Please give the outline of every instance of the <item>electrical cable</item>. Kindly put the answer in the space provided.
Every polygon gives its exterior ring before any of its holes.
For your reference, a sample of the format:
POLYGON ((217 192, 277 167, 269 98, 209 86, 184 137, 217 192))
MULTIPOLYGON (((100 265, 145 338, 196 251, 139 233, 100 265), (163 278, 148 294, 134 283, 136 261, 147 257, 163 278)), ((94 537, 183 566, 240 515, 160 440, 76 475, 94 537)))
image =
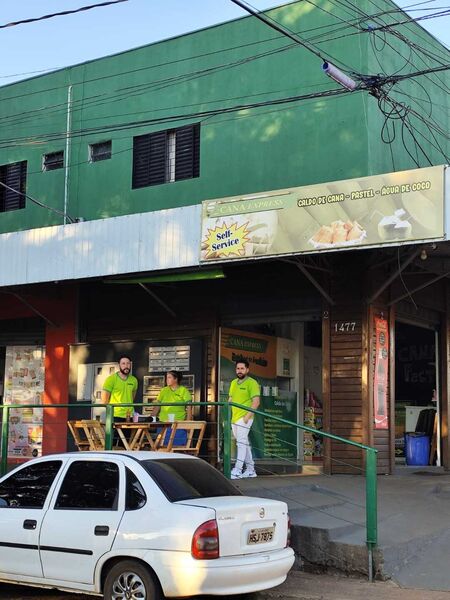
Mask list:
MULTIPOLYGON (((132 86, 126 86, 112 91, 81 98, 77 100, 72 101, 72 114, 79 110, 88 108, 101 106, 107 102, 119 102, 122 100, 129 102, 130 98, 135 97, 149 91, 160 91, 172 86, 187 82, 238 66, 242 66, 259 59, 276 54, 295 47, 295 43, 285 46, 240 59, 237 61, 221 64, 201 70, 194 71, 132 86)), ((42 112, 46 114, 66 114, 67 106, 67 101, 59 104, 51 106, 45 106, 25 113, 27 117, 31 118, 42 112), (48 108, 56 108, 51 113, 48 108)), ((14 124, 22 124, 24 113, 16 113, 15 115, 10 114, 0 118, 0 122, 8 119, 14 124), (18 120, 13 121, 14 117, 18 120)))
MULTIPOLYGON (((228 119, 216 120, 212 122, 207 121, 215 116, 208 117, 200 121, 203 127, 214 126, 227 122, 253 118, 275 113, 278 114, 283 111, 300 108, 304 104, 297 106, 290 105, 286 107, 273 109, 268 111, 260 111, 256 114, 244 114, 235 116, 228 119)), ((92 160, 88 159, 86 160, 80 161, 68 164, 66 168, 70 169, 80 166, 84 166, 92 164, 92 160)), ((112 152, 111 157, 128 152, 133 151, 133 146, 132 146, 112 152)), ((27 177, 34 175, 42 174, 42 169, 34 171, 27 171, 27 177)), ((114 138, 114 142, 122 140, 129 140, 129 135, 125 136, 119 136, 114 138)), ((310 100, 305 100, 305 104, 312 102, 316 99, 312 99, 310 100)), ((82 143, 74 141, 73 146, 79 145, 82 143)), ((322 98, 325 102, 328 98, 328 97, 322 98)), ((338 101, 342 97, 335 97, 338 101)))
POLYGON ((292 40, 319 58, 322 62, 326 62, 325 57, 312 45, 305 41, 296 34, 288 29, 288 28, 281 25, 276 21, 264 13, 260 12, 251 6, 249 3, 242 0, 229 0, 273 29, 292 40))
MULTIPOLYGON (((96 133, 96 134, 114 131, 118 131, 157 124, 183 121, 203 118, 209 116, 258 108, 263 107, 297 102, 306 99, 321 98, 329 96, 337 96, 351 93, 348 89, 338 88, 320 92, 312 93, 271 100, 260 102, 256 102, 190 113, 173 115, 151 119, 147 119, 88 128, 84 129, 74 130, 68 136, 73 138, 96 133)), ((33 143, 66 139, 68 134, 65 130, 61 132, 53 132, 36 136, 9 139, 0 139, 0 147, 5 147, 5 144, 16 142, 26 142, 33 143)))
MULTIPOLYGON (((92 104, 98 103, 98 98, 102 96, 106 96, 107 97, 111 95, 112 94, 102 94, 98 95, 98 94, 94 96, 93 95, 93 100, 92 104)), ((60 106, 62 111, 66 106, 66 103, 62 103, 59 105, 54 105, 56 106, 60 106)), ((296 45, 290 45, 292 46, 285 47, 279 50, 281 50, 288 49, 293 47, 296 45)), ((80 101, 75 100, 75 105, 77 102, 81 102, 85 103, 86 99, 84 99, 80 101)), ((7 115, 2 119, 6 119, 13 116, 14 115, 7 115)), ((152 68, 155 66, 151 66, 149 67, 143 67, 137 70, 144 69, 148 68, 152 68)), ((153 83, 149 84, 141 84, 141 88, 143 89, 143 85, 153 85, 153 83)), ((42 108, 37 110, 46 110, 46 107, 42 108)), ((273 40, 278 38, 270 38, 270 40, 273 40)), ((127 89, 128 88, 124 88, 124 92, 124 94, 127 89)), ((330 13, 329 12, 329 11, 324 10, 324 12, 330 13)), ((316 28, 312 28, 311 30, 318 29, 316 28)), ((261 54, 263 55, 258 55, 261 56, 265 55, 264 54, 264 53, 261 54)), ((220 66, 215 67, 220 69, 220 66)), ((93 81, 91 80, 86 80, 86 82, 89 81, 93 81)), ((251 44, 253 44, 256 42, 252 42, 251 44)), ((258 56, 257 54, 257 56, 254 58, 258 58, 258 56)), ((96 78, 97 80, 102 78, 96 78)), ((245 45, 241 45, 240 47, 244 46, 245 45)), ((190 58, 188 59, 192 58, 194 57, 188 57, 190 58)), ((11 98, 9 99, 13 98, 15 97, 9 97, 11 98)), ((107 76, 105 77, 109 77, 111 76, 107 76)), ((122 88, 120 88, 119 92, 122 88)), ((28 112, 32 112, 34 111, 30 111, 28 112)), ((136 71, 135 69, 133 72, 136 71)), ((76 110, 76 106, 75 109, 73 110, 76 110)), ((352 25, 351 22, 350 25, 352 25)), ((20 116, 23 117, 23 115, 20 116)), ((210 54, 212 53, 207 53, 210 54)), ((182 59, 185 60, 187 59, 182 59)))
POLYGON ((40 207, 48 210, 68 219, 70 223, 74 223, 78 222, 76 218, 71 217, 69 214, 65 213, 38 200, 27 194, 15 189, 1 181, 0 182, 0 186, 9 190, 15 193, 24 198, 29 200, 36 205, 40 207))
POLYGON ((97 8, 104 7, 130 1, 128 0, 109 0, 104 2, 96 4, 81 7, 76 9, 63 11, 55 13, 48 14, 38 17, 26 19, 21 20, 0 25, 0 29, 3 29, 36 22, 49 19, 60 16, 65 16, 77 13, 88 11, 97 8))
POLYGON ((372 31, 379 31, 384 30, 388 28, 395 27, 408 23, 409 24, 423 20, 445 16, 450 16, 450 10, 446 10, 440 12, 429 15, 423 15, 419 17, 414 18, 410 18, 406 20, 402 21, 389 23, 384 25, 372 28, 372 31))
MULTIPOLYGON (((201 54, 164 62, 154 65, 149 65, 115 73, 104 75, 79 82, 72 82, 72 85, 83 85, 116 77, 121 77, 125 75, 169 65, 173 65, 195 59, 210 56, 217 54, 221 55, 225 52, 236 50, 255 45, 263 44, 269 42, 280 40, 279 36, 273 37, 237 45, 232 47, 224 48, 201 54)), ((30 95, 35 94, 45 93, 56 90, 66 88, 66 85, 35 91, 18 96, 10 96, 4 100, 11 100, 30 95)), ((333 26, 331 25, 323 25, 307 29, 301 32, 306 33, 333 26)), ((95 62, 103 59, 96 59, 88 62, 95 62)), ((296 47, 298 44, 292 44, 291 47, 296 47)))
POLYGON ((397 250, 397 258, 399 273, 400 279, 403 285, 405 290, 410 298, 416 310, 418 310, 418 309, 417 305, 412 296, 403 278, 400 261, 400 247, 398 247, 397 250))

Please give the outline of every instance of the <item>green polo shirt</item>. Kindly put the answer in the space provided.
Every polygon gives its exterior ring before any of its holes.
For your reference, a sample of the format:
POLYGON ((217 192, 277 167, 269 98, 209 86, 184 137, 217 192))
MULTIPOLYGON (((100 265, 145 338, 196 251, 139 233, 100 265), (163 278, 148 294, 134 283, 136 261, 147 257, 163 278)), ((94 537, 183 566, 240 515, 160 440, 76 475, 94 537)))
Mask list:
POLYGON ((169 386, 165 386, 160 392, 157 398, 157 402, 165 403, 164 402, 176 403, 176 405, 168 406, 161 406, 160 411, 158 416, 160 421, 165 422, 169 420, 169 414, 174 414, 174 421, 182 421, 186 420, 186 404, 191 402, 191 394, 184 386, 180 386, 174 390, 169 386))
MULTIPOLYGON (((138 387, 138 381, 133 375, 129 375, 125 380, 120 377, 117 372, 109 376, 108 376, 103 385, 103 389, 111 393, 110 404, 118 405, 123 404, 133 404, 133 396, 138 387)), ((114 417, 127 418, 127 413, 132 417, 134 410, 134 406, 118 406, 114 408, 114 417)))
MULTIPOLYGON (((260 387, 257 381, 251 377, 247 377, 243 380, 237 378, 232 381, 230 385, 229 396, 233 402, 246 406, 251 407, 253 398, 260 396, 260 387)), ((248 411, 232 406, 232 423, 236 423, 240 419, 246 415, 248 411)))

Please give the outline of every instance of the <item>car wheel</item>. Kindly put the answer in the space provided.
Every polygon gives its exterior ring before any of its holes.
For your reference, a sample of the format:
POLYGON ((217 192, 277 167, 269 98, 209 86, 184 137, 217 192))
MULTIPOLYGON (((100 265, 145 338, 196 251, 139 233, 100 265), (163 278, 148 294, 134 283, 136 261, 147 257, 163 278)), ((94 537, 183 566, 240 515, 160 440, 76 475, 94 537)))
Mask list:
POLYGON ((159 585, 155 582, 150 572, 141 563, 131 560, 126 560, 118 563, 111 568, 107 575, 104 588, 104 600, 160 600, 161 596, 159 589, 159 585))

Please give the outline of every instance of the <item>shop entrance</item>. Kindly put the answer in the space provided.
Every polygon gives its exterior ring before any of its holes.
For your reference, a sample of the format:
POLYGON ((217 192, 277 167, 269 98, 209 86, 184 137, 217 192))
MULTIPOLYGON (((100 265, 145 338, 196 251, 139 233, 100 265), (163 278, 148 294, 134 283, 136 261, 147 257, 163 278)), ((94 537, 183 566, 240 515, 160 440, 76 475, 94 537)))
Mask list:
MULTIPOLYGON (((320 319, 307 321, 291 319, 288 323, 279 318, 261 323, 233 322, 221 329, 220 344, 220 370, 219 387, 221 400, 227 400, 231 381, 236 377, 234 364, 237 359, 246 359, 250 364, 250 375, 258 381, 261 389, 261 411, 318 429, 323 428, 322 379, 322 328, 320 319)), ((252 427, 250 439, 259 474, 290 472, 320 472, 323 464, 323 447, 321 438, 283 425, 275 421, 257 416, 252 427)))
POLYGON ((441 465, 440 441, 440 430, 439 381, 438 332, 433 328, 400 321, 396 321, 395 337, 395 464, 422 465, 441 465))

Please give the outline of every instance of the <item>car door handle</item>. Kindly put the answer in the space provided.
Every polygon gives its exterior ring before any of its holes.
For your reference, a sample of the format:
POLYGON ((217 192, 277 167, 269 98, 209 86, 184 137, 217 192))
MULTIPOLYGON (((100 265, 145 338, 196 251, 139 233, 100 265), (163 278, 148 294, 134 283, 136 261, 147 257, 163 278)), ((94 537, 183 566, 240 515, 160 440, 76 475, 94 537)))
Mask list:
POLYGON ((35 530, 37 526, 37 522, 36 520, 26 519, 23 523, 23 528, 26 529, 31 530, 35 530))
POLYGON ((97 525, 96 527, 95 525, 94 534, 97 536, 108 536, 109 534, 109 527, 107 526, 103 526, 97 525))

